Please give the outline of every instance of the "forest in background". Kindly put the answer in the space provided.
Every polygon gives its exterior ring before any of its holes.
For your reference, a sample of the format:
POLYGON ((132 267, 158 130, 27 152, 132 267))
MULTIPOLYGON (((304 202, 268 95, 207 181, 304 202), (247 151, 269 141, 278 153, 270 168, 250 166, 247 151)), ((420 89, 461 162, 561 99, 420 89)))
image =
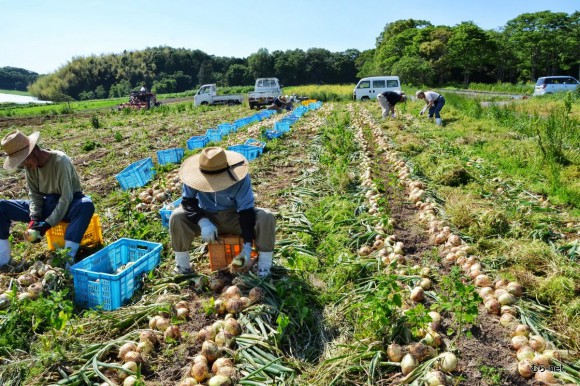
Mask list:
POLYGON ((403 83, 417 85, 467 84, 471 82, 492 83, 501 82, 520 83, 533 82, 540 76, 557 74, 578 76, 580 72, 580 10, 570 14, 545 11, 523 14, 507 22, 505 26, 496 30, 484 30, 472 22, 463 22, 455 26, 436 26, 425 20, 406 19, 387 24, 376 40, 375 48, 363 52, 352 48, 342 52, 332 52, 323 48, 299 49, 269 52, 265 47, 246 58, 220 57, 207 54, 203 51, 163 46, 113 54, 76 57, 53 73, 39 76, 26 70, 21 70, 21 77, 13 78, 18 69, 10 67, 0 68, 0 88, 11 81, 15 88, 27 81, 29 93, 42 99, 56 101, 98 99, 126 96, 129 92, 144 85, 158 93, 171 93, 192 90, 205 83, 216 83, 220 86, 252 85, 257 77, 276 76, 284 86, 311 84, 353 84, 360 77, 384 74, 397 74, 403 83))

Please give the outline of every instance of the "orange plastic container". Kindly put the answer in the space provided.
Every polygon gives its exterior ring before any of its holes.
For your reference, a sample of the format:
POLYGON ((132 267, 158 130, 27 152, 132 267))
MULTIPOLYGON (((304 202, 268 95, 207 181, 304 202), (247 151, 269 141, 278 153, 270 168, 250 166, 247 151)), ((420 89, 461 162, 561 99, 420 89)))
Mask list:
MULTIPOLYGON (((103 244, 103 239, 99 216, 94 213, 80 243, 81 246, 87 246, 91 247, 103 244)), ((61 222, 49 229, 46 233, 47 242, 49 251, 64 247, 64 236, 69 223, 65 222, 61 222)))
MULTIPOLYGON (((236 257, 242 250, 244 242, 242 237, 235 235, 223 235, 218 238, 218 240, 208 243, 208 252, 210 264, 210 269, 213 271, 220 270, 228 267, 231 263, 234 257, 236 257)), ((254 262, 257 257, 257 253, 253 250, 251 255, 254 262)))

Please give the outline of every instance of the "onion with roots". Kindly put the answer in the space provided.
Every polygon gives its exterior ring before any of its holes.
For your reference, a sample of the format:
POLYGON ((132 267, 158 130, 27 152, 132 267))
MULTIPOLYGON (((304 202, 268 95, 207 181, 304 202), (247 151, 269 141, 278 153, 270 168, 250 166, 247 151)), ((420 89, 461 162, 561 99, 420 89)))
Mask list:
POLYGON ((209 370, 207 364, 201 363, 194 363, 191 368, 190 373, 191 376, 198 382, 202 382, 209 377, 209 370))
POLYGON ((530 333, 530 327, 526 325, 522 324, 519 324, 515 326, 512 332, 512 336, 525 336, 526 338, 529 337, 530 333))
POLYGON ((215 342, 219 347, 225 347, 232 348, 235 342, 235 338, 233 334, 232 334, 226 330, 222 330, 217 335, 216 333, 215 342))
POLYGON ((239 298, 230 298, 226 303, 226 308, 229 313, 236 314, 243 310, 243 305, 242 301, 239 300, 239 298))
POLYGON ((501 306, 501 305, 496 299, 490 298, 484 303, 485 307, 488 312, 488 313, 498 315, 500 314, 501 306))
POLYGON ((173 341, 178 340, 181 338, 181 333, 179 327, 175 325, 170 325, 164 332, 164 339, 165 343, 173 341))
POLYGON ((477 285, 475 286, 488 288, 491 284, 491 280, 488 275, 482 274, 479 275, 475 277, 475 283, 477 285))
POLYGON ((219 292, 223 289, 226 284, 226 283, 222 278, 216 277, 215 276, 210 279, 208 283, 208 287, 213 291, 215 292, 219 292))
POLYGON ((232 366, 224 366, 220 367, 216 375, 223 375, 232 378, 236 377, 237 373, 236 374, 236 369, 232 366))
POLYGON ((417 342, 408 346, 408 352, 415 358, 420 362, 422 362, 428 358, 434 357, 436 352, 435 349, 421 342, 417 342))
POLYGON ((190 312, 188 308, 177 308, 176 313, 176 318, 182 320, 187 320, 189 316, 189 312, 190 312))
POLYGON ((252 304, 256 303, 260 303, 264 300, 265 296, 265 292, 262 288, 258 287, 253 287, 250 291, 248 296, 252 304))
POLYGON ((401 370, 403 375, 407 375, 416 368, 418 367, 419 363, 419 362, 414 356, 410 354, 406 354, 402 359, 401 362, 401 370))
POLYGON ((424 289, 421 287, 415 287, 411 292, 410 299, 416 302, 421 302, 423 299, 424 301, 424 289))
POLYGON ((231 285, 233 286, 229 286, 225 292, 223 294, 226 299, 233 299, 231 298, 239 299, 242 295, 241 289, 237 286, 235 285, 231 285))
POLYGON ((148 330, 144 330, 139 333, 139 338, 141 342, 148 341, 154 345, 157 344, 158 340, 156 334, 152 331, 148 330))

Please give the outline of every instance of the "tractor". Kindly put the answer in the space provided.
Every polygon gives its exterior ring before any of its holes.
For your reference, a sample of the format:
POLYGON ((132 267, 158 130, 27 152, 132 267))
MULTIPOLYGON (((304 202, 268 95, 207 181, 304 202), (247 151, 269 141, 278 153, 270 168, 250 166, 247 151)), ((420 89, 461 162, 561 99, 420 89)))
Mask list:
POLYGON ((145 90, 146 91, 134 91, 130 93, 129 102, 123 103, 118 106, 118 110, 129 109, 141 110, 142 109, 149 109, 156 106, 160 106, 161 102, 157 102, 155 94, 149 91, 145 90))

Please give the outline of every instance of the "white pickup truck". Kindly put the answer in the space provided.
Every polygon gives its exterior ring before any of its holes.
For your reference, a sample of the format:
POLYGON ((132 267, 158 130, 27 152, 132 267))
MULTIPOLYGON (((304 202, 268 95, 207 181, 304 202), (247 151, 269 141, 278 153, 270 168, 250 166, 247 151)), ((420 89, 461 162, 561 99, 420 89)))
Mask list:
POLYGON ((254 90, 248 94, 248 100, 250 109, 257 108, 263 106, 272 104, 275 98, 282 95, 282 90, 278 78, 258 78, 256 81, 254 90))
POLYGON ((200 87, 194 97, 194 106, 205 105, 214 105, 223 104, 230 105, 243 104, 244 96, 240 94, 232 95, 217 95, 217 88, 215 84, 207 84, 200 87))

